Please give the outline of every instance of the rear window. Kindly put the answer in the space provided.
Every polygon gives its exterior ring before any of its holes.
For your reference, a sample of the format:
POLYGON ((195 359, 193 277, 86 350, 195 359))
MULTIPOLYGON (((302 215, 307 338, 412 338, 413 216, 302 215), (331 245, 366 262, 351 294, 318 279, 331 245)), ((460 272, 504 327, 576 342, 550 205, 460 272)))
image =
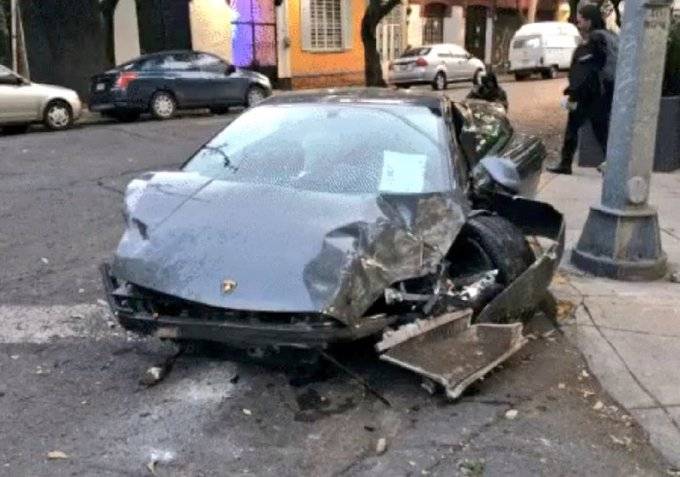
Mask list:
POLYGON ((401 56, 402 58, 407 57, 421 56, 425 56, 429 54, 431 50, 431 48, 427 47, 418 47, 420 48, 415 48, 407 49, 401 56))
POLYGON ((540 36, 535 35, 533 36, 517 37, 514 41, 512 47, 515 48, 537 48, 541 46, 541 41, 540 36))

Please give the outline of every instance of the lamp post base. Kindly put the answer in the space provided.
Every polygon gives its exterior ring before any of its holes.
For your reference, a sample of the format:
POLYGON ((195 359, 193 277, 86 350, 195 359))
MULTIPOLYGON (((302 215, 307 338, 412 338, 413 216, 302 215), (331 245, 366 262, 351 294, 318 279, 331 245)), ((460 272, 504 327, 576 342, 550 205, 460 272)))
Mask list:
POLYGON ((646 281, 658 279, 664 276, 667 270, 667 258, 662 250, 657 211, 648 207, 642 209, 622 210, 612 209, 601 206, 593 206, 590 211, 589 216, 577 246, 572 253, 571 261, 579 269, 594 275, 626 281, 646 281))

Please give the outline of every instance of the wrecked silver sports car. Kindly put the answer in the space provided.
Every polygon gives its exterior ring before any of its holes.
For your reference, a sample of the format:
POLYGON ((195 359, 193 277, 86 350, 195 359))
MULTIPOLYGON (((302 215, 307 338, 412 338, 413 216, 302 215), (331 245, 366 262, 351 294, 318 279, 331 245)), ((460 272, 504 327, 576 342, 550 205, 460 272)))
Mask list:
POLYGON ((371 89, 299 93, 275 96, 247 111, 193 155, 178 171, 147 173, 130 183, 125 196, 126 228, 112 263, 102 268, 111 309, 125 329, 169 339, 217 341, 240 347, 271 347, 324 348, 333 343, 373 336, 383 337, 378 346, 382 358, 414 370, 446 386, 453 398, 467 379, 497 364, 523 344, 521 319, 534 311, 544 295, 563 251, 563 217, 550 206, 533 200, 546 152, 540 140, 515 134, 501 109, 489 103, 456 103, 444 97, 371 89), (549 238, 532 248, 525 236, 549 238), (444 370, 432 355, 448 360, 444 370), (453 363, 461 355, 469 357, 462 363, 453 363), (446 372, 454 366, 459 375, 446 372))

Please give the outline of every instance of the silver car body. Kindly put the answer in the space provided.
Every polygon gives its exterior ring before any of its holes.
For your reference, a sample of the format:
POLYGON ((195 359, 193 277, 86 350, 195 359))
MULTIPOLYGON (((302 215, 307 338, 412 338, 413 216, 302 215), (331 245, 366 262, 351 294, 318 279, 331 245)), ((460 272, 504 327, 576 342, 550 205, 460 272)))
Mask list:
POLYGON ((393 61, 389 68, 388 83, 398 85, 426 84, 433 83, 436 76, 440 72, 444 74, 447 83, 455 81, 471 81, 477 71, 485 71, 485 66, 483 62, 469 53, 459 45, 453 44, 437 44, 411 48, 399 58, 393 61), (423 63, 422 67, 419 63, 423 63))
POLYGON ((67 88, 30 82, 6 67, 0 65, 0 125, 15 125, 43 122, 46 108, 53 100, 63 100, 69 104, 75 121, 81 115, 82 104, 77 93, 67 88))

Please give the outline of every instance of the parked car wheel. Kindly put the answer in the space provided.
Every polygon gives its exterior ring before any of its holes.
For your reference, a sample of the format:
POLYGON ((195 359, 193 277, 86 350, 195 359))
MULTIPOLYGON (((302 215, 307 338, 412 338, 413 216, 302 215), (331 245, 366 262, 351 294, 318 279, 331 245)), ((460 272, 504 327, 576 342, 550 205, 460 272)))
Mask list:
POLYGON ((447 83, 447 79, 445 73, 440 71, 436 74, 434 79, 432 83, 432 89, 435 90, 440 91, 446 89, 447 83))
POLYGON ((518 81, 523 81, 529 78, 530 76, 530 74, 526 73, 515 73, 515 80, 518 81))
POLYGON ((8 135, 21 134, 22 134, 28 131, 29 125, 11 125, 7 126, 4 126, 0 127, 3 133, 8 135))
POLYGON ((162 120, 173 118, 177 108, 177 103, 174 97, 171 93, 164 91, 160 91, 155 93, 151 100, 151 112, 154 118, 162 120))
POLYGON ((211 113, 213 114, 220 115, 226 114, 230 111, 228 106, 221 106, 219 107, 214 107, 210 108, 211 113))
POLYGON ((266 93, 264 89, 258 86, 251 86, 248 90, 246 96, 246 106, 250 107, 254 106, 262 101, 266 98, 266 93))
POLYGON ((60 100, 56 100, 49 103, 45 109, 43 122, 48 129, 55 131, 67 129, 73 124, 73 113, 71 107, 67 102, 60 100))
POLYGON ((541 74, 543 79, 553 79, 557 78, 558 74, 558 69, 556 66, 552 66, 547 70, 543 71, 541 74))

